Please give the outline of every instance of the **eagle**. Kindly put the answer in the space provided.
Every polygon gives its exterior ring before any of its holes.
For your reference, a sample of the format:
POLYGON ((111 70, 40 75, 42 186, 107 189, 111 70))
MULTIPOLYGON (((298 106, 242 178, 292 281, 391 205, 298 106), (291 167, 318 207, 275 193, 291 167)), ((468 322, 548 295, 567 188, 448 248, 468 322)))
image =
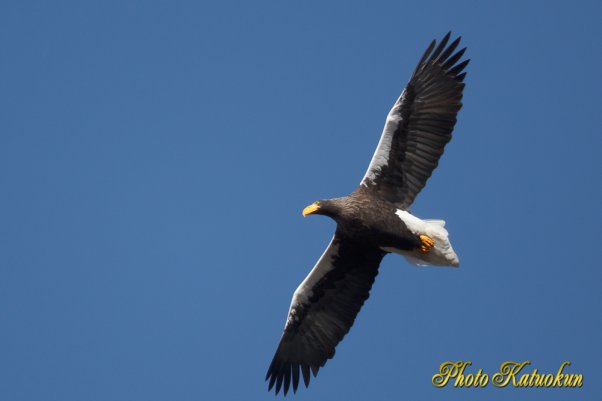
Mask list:
POLYGON ((409 212, 410 206, 437 166, 445 146, 449 141, 461 107, 466 72, 462 72, 471 60, 462 60, 466 47, 457 51, 461 36, 450 43, 451 31, 439 43, 432 41, 418 63, 408 83, 388 114, 380 140, 363 179, 353 193, 344 197, 319 200, 303 209, 303 217, 314 214, 327 216, 335 220, 337 227, 334 235, 320 259, 294 292, 282 336, 266 376, 269 392, 275 386, 276 395, 282 390, 285 396, 291 386, 296 393, 301 375, 307 388, 312 374, 315 378, 319 370, 335 353, 335 348, 348 332, 361 308, 368 297, 382 259, 389 253, 399 254, 415 265, 459 266, 459 260, 450 243, 444 220, 420 219, 409 212))

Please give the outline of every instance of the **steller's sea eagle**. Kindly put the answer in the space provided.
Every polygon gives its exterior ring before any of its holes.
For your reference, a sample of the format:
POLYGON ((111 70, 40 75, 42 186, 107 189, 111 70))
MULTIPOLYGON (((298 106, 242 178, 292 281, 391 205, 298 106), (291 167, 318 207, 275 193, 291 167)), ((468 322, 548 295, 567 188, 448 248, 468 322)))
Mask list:
POLYGON ((302 215, 317 214, 329 216, 337 222, 336 232, 322 256, 294 293, 281 339, 266 376, 270 390, 275 386, 276 395, 282 388, 285 396, 291 386, 296 393, 301 374, 307 387, 310 380, 310 371, 315 375, 335 353, 335 348, 350 329, 374 282, 380 262, 386 254, 394 252, 405 256, 411 263, 446 266, 459 266, 459 261, 448 239, 444 220, 422 220, 409 213, 408 209, 436 167, 446 145, 450 140, 463 95, 465 72, 469 60, 461 60, 466 48, 456 51, 461 37, 448 44, 450 37, 449 32, 438 45, 433 39, 420 60, 409 82, 388 114, 380 140, 367 171, 360 184, 351 195, 339 198, 319 200, 303 209, 302 215))

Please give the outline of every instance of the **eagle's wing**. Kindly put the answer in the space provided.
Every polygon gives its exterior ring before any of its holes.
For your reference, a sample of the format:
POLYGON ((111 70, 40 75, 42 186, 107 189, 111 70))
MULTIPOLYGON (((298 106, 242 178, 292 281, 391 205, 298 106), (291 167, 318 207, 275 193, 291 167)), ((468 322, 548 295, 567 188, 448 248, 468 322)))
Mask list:
POLYGON ((363 303, 369 296, 369 292, 377 274, 379 265, 385 254, 382 250, 361 244, 335 234, 326 250, 315 266, 294 293, 282 337, 267 373, 266 380, 269 380, 269 389, 276 385, 276 395, 283 386, 284 395, 288 392, 291 382, 295 393, 298 386, 301 371, 306 387, 310 380, 310 369, 316 377, 318 371, 335 353, 335 348, 350 329, 363 303))
POLYGON ((456 116, 462 105, 463 81, 466 73, 462 72, 470 60, 460 61, 466 49, 466 47, 454 53, 460 41, 460 36, 446 47, 450 37, 449 32, 435 49, 436 41, 432 42, 420 60, 409 82, 388 115, 381 138, 367 171, 357 191, 365 191, 396 204, 400 209, 407 210, 438 164, 439 159, 451 137, 451 133, 456 122, 456 116))

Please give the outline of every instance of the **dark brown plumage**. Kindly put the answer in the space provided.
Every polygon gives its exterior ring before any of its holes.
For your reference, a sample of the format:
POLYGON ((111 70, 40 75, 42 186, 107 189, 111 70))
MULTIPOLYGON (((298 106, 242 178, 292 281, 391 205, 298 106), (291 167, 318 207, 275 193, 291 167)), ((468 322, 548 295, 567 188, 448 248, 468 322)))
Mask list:
POLYGON ((467 60, 460 61, 466 49, 456 51, 460 37, 447 46, 450 36, 449 32, 437 47, 433 40, 420 60, 405 89, 389 113, 380 141, 365 176, 356 190, 346 197, 318 201, 304 210, 303 214, 321 214, 332 218, 338 223, 335 235, 317 264, 295 291, 282 337, 266 376, 270 390, 275 386, 276 395, 282 388, 285 396, 291 387, 296 392, 301 376, 306 386, 310 383, 310 371, 315 376, 326 361, 334 356, 336 346, 350 329, 373 284, 382 258, 389 252, 401 253, 413 263, 457 266, 458 260, 451 246, 442 220, 421 220, 411 215, 407 210, 436 167, 446 145, 450 139, 461 103, 467 60))

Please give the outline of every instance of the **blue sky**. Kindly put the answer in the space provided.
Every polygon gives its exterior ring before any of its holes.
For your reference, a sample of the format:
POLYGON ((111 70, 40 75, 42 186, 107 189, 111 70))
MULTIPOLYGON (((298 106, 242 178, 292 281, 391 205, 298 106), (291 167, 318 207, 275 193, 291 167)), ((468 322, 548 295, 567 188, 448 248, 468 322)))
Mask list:
POLYGON ((600 369, 602 332, 599 245, 602 164, 600 160, 602 35, 600 2, 410 2, 116 2, 3 2, 0 6, 0 382, 1 400, 273 400, 263 380, 281 333, 292 293, 314 264, 332 235, 335 223, 323 217, 301 218, 301 209, 316 199, 349 194, 360 181, 375 148, 385 117, 429 41, 451 31, 462 36, 470 57, 464 103, 454 134, 438 168, 411 210, 421 218, 445 218, 462 265, 460 269, 410 267, 402 257, 386 257, 371 295, 351 331, 309 389, 301 389, 293 399, 480 400, 592 400, 601 398, 600 369), (540 371, 555 371, 564 360, 572 361, 571 372, 584 374, 583 389, 435 389, 430 382, 440 363, 450 360, 471 360, 474 367, 493 373, 504 360, 531 360, 540 371))

